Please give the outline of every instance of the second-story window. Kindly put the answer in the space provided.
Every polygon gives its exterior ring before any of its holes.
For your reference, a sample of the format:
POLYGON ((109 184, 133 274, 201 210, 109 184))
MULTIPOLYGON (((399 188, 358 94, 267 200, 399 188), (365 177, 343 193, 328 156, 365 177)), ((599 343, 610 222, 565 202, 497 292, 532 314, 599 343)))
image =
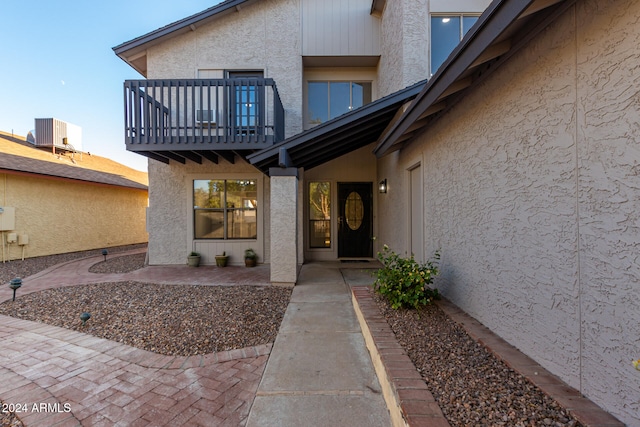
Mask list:
POLYGON ((450 54, 460 42, 464 36, 478 19, 480 15, 474 14, 449 14, 445 15, 431 15, 431 75, 435 74, 438 69, 444 62, 450 54))
POLYGON ((353 81, 308 81, 307 96, 307 123, 309 127, 325 122, 338 116, 371 102, 371 82, 353 81))

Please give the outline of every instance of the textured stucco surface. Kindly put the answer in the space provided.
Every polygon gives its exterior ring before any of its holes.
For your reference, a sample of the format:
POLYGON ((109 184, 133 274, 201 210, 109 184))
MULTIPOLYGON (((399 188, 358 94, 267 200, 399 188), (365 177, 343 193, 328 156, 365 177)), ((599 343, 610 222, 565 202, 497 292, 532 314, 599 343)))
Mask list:
POLYGON ((302 128, 302 68, 300 32, 300 8, 298 0, 266 0, 252 4, 196 30, 166 41, 148 50, 148 79, 177 78, 195 78, 197 69, 239 70, 263 70, 265 76, 274 79, 285 110, 286 137, 300 132, 302 128))
MULTIPOLYGON (((302 62, 300 54, 300 8, 298 0, 267 0, 252 4, 196 30, 174 38, 148 50, 148 78, 195 78, 199 70, 263 70, 265 76, 274 79, 285 110, 286 137, 300 132, 302 128, 302 62)), ((269 225, 270 218, 269 203, 269 178, 262 179, 262 198, 259 202, 259 213, 264 225, 257 241, 233 243, 209 242, 193 242, 190 224, 192 214, 190 181, 195 173, 201 180, 236 173, 255 174, 259 171, 236 157, 236 163, 232 165, 221 159, 217 165, 205 160, 199 165, 189 161, 184 165, 173 162, 168 166, 154 161, 149 162, 150 213, 149 223, 150 239, 149 244, 150 264, 181 264, 185 262, 186 253, 194 249, 203 253, 203 263, 214 263, 212 256, 224 250, 232 255, 231 262, 242 262, 242 250, 246 247, 251 247, 258 252, 260 262, 270 262, 269 225)))
POLYGON ((271 281, 278 284, 291 285, 295 284, 297 278, 298 258, 298 205, 297 201, 298 187, 298 176, 272 176, 270 181, 271 189, 271 228, 271 281))
POLYGON ((389 178, 389 193, 380 198, 381 242, 402 253, 408 248, 404 232, 397 232, 400 206, 406 206, 407 169, 418 160, 422 164, 424 188, 425 255, 439 248, 442 253, 441 276, 436 285, 456 304, 628 425, 640 424, 640 376, 629 363, 640 356, 640 310, 637 293, 640 276, 637 261, 640 186, 638 175, 640 152, 637 147, 640 118, 639 29, 640 4, 633 1, 580 1, 480 86, 405 149, 380 160, 377 174, 389 178))
MULTIPOLYGON (((147 242, 147 236, 145 225, 145 212, 147 205, 147 192, 142 190, 58 180, 8 174, 0 174, 0 206, 15 207, 15 233, 28 236, 29 242, 25 247, 25 258, 147 242)), ((22 247, 12 244, 8 249, 7 259, 17 259, 22 257, 22 247)))
POLYGON ((149 238, 149 261, 150 265, 173 264, 184 264, 188 253, 193 250, 200 251, 202 264, 215 264, 215 255, 225 251, 230 257, 230 263, 243 264, 243 250, 251 246, 257 253, 261 262, 269 263, 269 229, 262 224, 269 224, 269 179, 261 174, 252 166, 236 157, 235 165, 220 159, 217 165, 204 159, 202 164, 188 162, 184 165, 174 162, 169 165, 154 161, 149 161, 149 179, 150 183, 149 200, 150 215, 148 220, 149 238), (226 179, 240 179, 253 178, 258 179, 259 190, 258 213, 258 239, 237 241, 193 240, 193 179, 226 179))
POLYGON ((385 96, 429 77, 430 45, 430 23, 431 13, 480 13, 490 4, 490 0, 395 0, 386 2, 381 25, 381 55, 378 74, 380 97, 385 96))

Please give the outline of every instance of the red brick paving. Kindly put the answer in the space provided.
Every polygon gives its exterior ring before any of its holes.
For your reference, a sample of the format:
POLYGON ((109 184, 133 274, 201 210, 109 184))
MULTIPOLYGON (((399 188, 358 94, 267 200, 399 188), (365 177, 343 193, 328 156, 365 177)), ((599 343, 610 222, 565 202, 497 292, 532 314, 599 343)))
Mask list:
POLYGON ((242 351, 210 355, 206 358, 161 356, 121 344, 105 346, 103 339, 84 339, 69 331, 75 339, 65 340, 66 329, 0 316, 0 324, 10 324, 11 328, 0 328, 0 340, 4 343, 1 352, 3 366, 0 370, 0 397, 7 403, 27 405, 28 410, 17 415, 28 426, 53 425, 71 426, 80 425, 197 425, 243 425, 252 403, 271 348, 271 344, 247 348, 242 351), (50 405, 39 412, 41 402, 50 405), (109 354, 103 353, 106 347, 109 354))
MULTIPOLYGON (((160 355, 78 332, 0 315, 0 361, 0 398, 7 404, 24 404, 28 410, 17 414, 26 426, 182 426, 243 426, 246 420, 271 349, 271 344, 209 354, 202 356, 178 357, 160 355)), ((268 265, 250 269, 230 266, 224 269, 208 266, 195 269, 184 266, 166 267, 149 267, 126 274, 95 274, 87 272, 90 266, 102 260, 101 256, 58 265, 25 279, 17 295, 55 287, 126 280, 175 284, 188 283, 206 285, 245 284, 268 285, 268 265)), ((10 299, 13 292, 4 285, 0 290, 0 301, 10 299)))

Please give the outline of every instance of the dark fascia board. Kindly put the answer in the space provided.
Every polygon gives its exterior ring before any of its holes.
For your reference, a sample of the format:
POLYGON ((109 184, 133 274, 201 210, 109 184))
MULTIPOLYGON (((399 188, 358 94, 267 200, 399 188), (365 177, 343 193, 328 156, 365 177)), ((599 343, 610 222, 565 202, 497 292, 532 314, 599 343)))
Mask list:
POLYGON ((319 138, 342 127, 348 126, 349 127, 356 126, 374 112, 388 107, 397 103, 402 103, 416 96, 426 85, 427 81, 423 80, 394 93, 386 96, 364 106, 314 127, 313 128, 288 138, 283 141, 268 148, 263 149, 258 152, 247 157, 247 159, 252 165, 273 158, 278 158, 281 148, 290 149, 304 143, 319 138))
POLYGON ((152 44, 162 38, 190 30, 191 26, 195 26, 203 21, 230 10, 239 7, 243 4, 252 0, 226 0, 208 9, 173 23, 121 44, 112 48, 116 55, 126 61, 125 57, 127 52, 140 48, 148 44, 152 44))
POLYGON ((378 15, 382 14, 383 11, 386 4, 386 0, 372 0, 372 4, 370 14, 374 15, 378 15))
POLYGON ((377 157, 381 157, 388 153, 391 147, 424 112, 432 105, 437 102, 440 96, 470 67, 483 51, 488 48, 535 0, 495 0, 488 7, 460 44, 454 50, 410 106, 382 139, 373 151, 377 157))

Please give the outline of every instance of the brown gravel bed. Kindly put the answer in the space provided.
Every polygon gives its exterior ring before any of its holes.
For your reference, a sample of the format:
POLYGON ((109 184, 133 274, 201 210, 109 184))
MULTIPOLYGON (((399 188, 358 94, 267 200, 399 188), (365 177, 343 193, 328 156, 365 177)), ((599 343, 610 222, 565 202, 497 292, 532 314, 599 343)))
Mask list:
MULTIPOLYGON (((101 255, 102 248, 94 250, 86 251, 31 258, 27 258, 24 260, 12 260, 1 264, 0 273, 0 284, 7 284, 12 279, 16 277, 24 278, 30 276, 55 265, 73 260, 92 256, 101 255)), ((108 248, 109 256, 126 251, 141 248, 146 248, 147 244, 140 244, 136 245, 131 245, 108 248)))
POLYGON ((0 314, 72 329, 160 354, 186 356, 247 347, 274 342, 279 327, 290 298, 291 290, 283 287, 171 285, 147 284, 128 281, 56 288, 22 296, 11 302, 0 303, 0 314), (84 326, 79 316, 83 312, 89 312, 91 317, 84 326))
POLYGON ((382 314, 390 325, 398 340, 422 376, 451 426, 503 426, 526 427, 542 426, 563 427, 577 427, 581 425, 556 402, 520 374, 509 368, 468 335, 460 326, 453 321, 435 304, 418 310, 393 310, 384 298, 376 294, 374 298, 382 314))
MULTIPOLYGON (((14 303, 6 302, 0 305, 0 314, 31 320, 72 329, 158 353, 172 355, 191 355, 251 346, 274 342, 279 327, 291 295, 291 289, 278 287, 240 286, 197 286, 145 284, 133 282, 120 282, 60 288, 19 296, 14 303), (92 316, 83 327, 79 315, 84 311, 90 312, 92 316)), ((16 277, 26 277, 59 263, 100 254, 100 250, 7 262, 0 271, 0 282, 5 283, 16 277)), ((132 271, 143 266, 145 254, 111 257, 114 253, 136 248, 129 246, 119 250, 109 249, 110 255, 107 259, 94 265, 89 271, 101 273, 118 273, 132 271)), ((23 427, 22 423, 14 413, 0 413, 0 427, 23 427)))

